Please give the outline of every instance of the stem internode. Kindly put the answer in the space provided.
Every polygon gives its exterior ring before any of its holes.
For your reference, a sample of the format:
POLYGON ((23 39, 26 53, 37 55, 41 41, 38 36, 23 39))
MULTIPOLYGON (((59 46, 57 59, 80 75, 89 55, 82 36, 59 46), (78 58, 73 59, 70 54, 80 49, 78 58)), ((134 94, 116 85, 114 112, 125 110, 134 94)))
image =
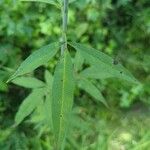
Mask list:
POLYGON ((63 0, 62 13, 62 39, 61 52, 61 56, 67 48, 67 30, 68 16, 68 6, 69 0, 63 0))

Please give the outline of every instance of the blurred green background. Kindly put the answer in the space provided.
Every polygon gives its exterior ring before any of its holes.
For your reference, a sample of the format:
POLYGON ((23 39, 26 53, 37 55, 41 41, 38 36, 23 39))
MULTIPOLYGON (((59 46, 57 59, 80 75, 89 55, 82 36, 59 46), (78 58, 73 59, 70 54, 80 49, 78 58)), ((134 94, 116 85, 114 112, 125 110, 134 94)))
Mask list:
MULTIPOLYGON (((109 105, 110 109, 106 108, 102 103, 97 103, 87 94, 83 91, 76 90, 75 94, 74 107, 73 111, 75 116, 72 122, 72 129, 66 145, 66 150, 150 150, 150 59, 150 0, 76 0, 70 4, 68 31, 68 40, 73 40, 82 42, 104 52, 123 64, 141 83, 137 85, 115 79, 100 80, 93 81, 102 93, 109 105)), ((52 150, 54 141, 51 129, 42 122, 41 109, 39 108, 22 123, 18 127, 14 127, 14 116, 23 100, 31 91, 11 83, 5 84, 8 78, 23 60, 35 50, 48 43, 59 40, 61 33, 61 11, 53 6, 42 3, 26 2, 19 2, 19 0, 0 0, 0 150, 52 150)), ((57 62, 57 55, 49 64, 37 69, 33 74, 36 77, 43 80, 43 73, 46 67, 52 73, 57 62)))

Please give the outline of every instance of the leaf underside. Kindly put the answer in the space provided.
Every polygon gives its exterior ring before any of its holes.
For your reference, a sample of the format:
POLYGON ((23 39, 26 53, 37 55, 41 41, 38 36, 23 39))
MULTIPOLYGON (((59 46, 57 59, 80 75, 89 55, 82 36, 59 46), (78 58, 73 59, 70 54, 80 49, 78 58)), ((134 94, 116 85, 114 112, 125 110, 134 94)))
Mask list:
POLYGON ((53 85, 52 92, 52 117, 54 133, 56 140, 56 144, 58 148, 59 149, 64 141, 66 136, 68 126, 69 122, 69 117, 73 103, 74 84, 73 69, 71 58, 69 53, 67 50, 64 52, 64 56, 62 56, 59 63, 57 64, 56 69, 54 75, 53 85))
POLYGON ((17 77, 30 72, 42 65, 43 65, 49 61, 57 52, 59 48, 59 43, 55 42, 57 43, 54 43, 47 45, 32 53, 29 57, 24 60, 17 70, 10 78, 7 82, 8 82, 16 78, 17 77))
POLYGON ((134 83, 138 83, 138 82, 129 71, 120 64, 115 65, 114 63, 113 65, 113 59, 107 55, 95 49, 89 47, 82 44, 76 43, 74 42, 68 43, 77 50, 81 52, 82 56, 88 61, 91 66, 91 67, 88 68, 82 71, 80 75, 84 77, 91 78, 99 79, 115 77, 116 78, 123 79, 130 82, 134 83))

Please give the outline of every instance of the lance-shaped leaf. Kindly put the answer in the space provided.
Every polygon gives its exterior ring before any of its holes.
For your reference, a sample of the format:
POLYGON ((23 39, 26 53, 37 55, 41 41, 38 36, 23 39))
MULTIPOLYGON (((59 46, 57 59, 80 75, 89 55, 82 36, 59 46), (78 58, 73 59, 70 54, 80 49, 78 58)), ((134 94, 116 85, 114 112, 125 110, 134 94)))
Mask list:
POLYGON ((104 64, 97 64, 94 66, 92 66, 84 70, 80 73, 80 75, 87 78, 100 79, 113 78, 111 77, 116 78, 123 79, 130 82, 134 83, 138 83, 136 79, 134 77, 133 78, 131 74, 127 74, 129 73, 124 71, 126 71, 125 69, 121 69, 121 71, 110 68, 112 67, 107 66, 104 64))
POLYGON ((73 69, 71 58, 69 52, 66 50, 61 58, 59 63, 57 64, 56 69, 54 75, 53 85, 52 92, 52 117, 54 133, 56 140, 56 144, 58 148, 59 150, 61 146, 60 145, 64 142, 66 135, 69 122, 69 117, 73 103, 74 84, 73 69))
POLYGON ((19 1, 28 2, 41 2, 53 5, 58 5, 58 2, 57 4, 55 0, 21 0, 19 1))
POLYGON ((47 69, 45 72, 46 89, 47 91, 46 98, 44 103, 45 115, 45 119, 47 123, 50 127, 51 129, 52 127, 52 105, 51 107, 52 103, 52 87, 53 77, 49 71, 47 69))
POLYGON ((38 88, 46 86, 45 85, 45 83, 40 80, 37 79, 32 77, 21 77, 14 79, 12 82, 17 85, 27 88, 38 88))
POLYGON ((52 129, 52 97, 51 93, 47 93, 49 94, 46 94, 45 100, 43 104, 44 110, 44 117, 46 122, 50 129, 52 129))
POLYGON ((96 100, 102 102, 105 106, 109 107, 108 106, 103 96, 98 88, 90 81, 84 78, 80 78, 78 81, 78 87, 86 92, 96 100))
POLYGON ((20 76, 24 74, 28 73, 32 71, 38 67, 44 64, 50 60, 57 52, 59 48, 59 43, 55 42, 57 43, 53 43, 45 46, 38 50, 34 52, 26 59, 24 61, 17 70, 11 77, 8 81, 8 82, 14 79, 18 76, 20 76))
POLYGON ((44 75, 45 81, 49 91, 52 89, 53 76, 52 75, 48 70, 46 70, 44 75))
POLYGON ((138 81, 133 77, 131 73, 120 64, 116 64, 112 63, 115 61, 112 58, 105 54, 97 50, 81 44, 73 42, 71 42, 70 45, 75 48, 75 49, 80 51, 82 55, 92 66, 93 69, 95 67, 94 71, 92 70, 91 69, 87 71, 87 69, 83 74, 82 72, 82 76, 85 75, 88 77, 93 78, 93 76, 94 78, 98 77, 97 78, 105 77, 104 76, 107 75, 106 77, 114 77, 123 79, 134 83, 138 83, 138 81), (93 75, 94 73, 96 77, 93 75), (95 70, 97 72, 94 72, 95 70), (92 72, 91 74, 91 70, 92 72))
POLYGON ((25 117, 26 117, 33 112, 33 111, 39 104, 41 100, 42 102, 43 97, 45 93, 43 92, 45 91, 42 87, 41 89, 37 89, 33 90, 31 94, 26 98, 25 99, 22 104, 21 104, 17 113, 16 112, 15 121, 15 125, 17 125, 21 123, 25 117))

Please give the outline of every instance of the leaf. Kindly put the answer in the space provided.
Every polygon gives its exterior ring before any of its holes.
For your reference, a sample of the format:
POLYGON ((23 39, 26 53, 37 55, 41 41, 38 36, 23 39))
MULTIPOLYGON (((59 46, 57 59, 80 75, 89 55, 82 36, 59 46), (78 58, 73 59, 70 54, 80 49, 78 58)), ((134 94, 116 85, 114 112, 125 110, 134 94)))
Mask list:
POLYGON ((52 128, 52 100, 51 93, 49 94, 47 94, 46 97, 44 104, 44 109, 45 119, 50 128, 52 128))
POLYGON ((45 85, 45 83, 35 78, 31 77, 20 77, 15 79, 12 81, 12 82, 17 85, 27 88, 38 88, 46 86, 45 85))
POLYGON ((138 83, 138 81, 133 77, 131 73, 120 64, 115 65, 113 62, 114 60, 112 58, 105 54, 97 50, 84 45, 73 42, 71 42, 70 45, 81 52, 82 56, 92 64, 92 69, 86 70, 81 73, 83 77, 83 75, 90 78, 99 78, 101 79, 103 77, 107 78, 108 77, 114 77, 126 80, 134 83, 138 83), (94 71, 93 69, 94 67, 94 71))
POLYGON ((45 118, 47 122, 48 126, 49 124, 51 128, 52 126, 52 105, 51 107, 52 103, 52 87, 53 77, 49 71, 47 69, 45 72, 45 79, 47 86, 47 91, 46 98, 44 103, 45 113, 45 118))
POLYGON ((77 26, 76 30, 76 34, 77 38, 81 38, 81 37, 88 29, 88 23, 81 23, 77 26))
POLYGON ((53 43, 45 46, 38 50, 34 52, 26 59, 25 60, 20 66, 17 70, 11 77, 7 82, 11 81, 12 80, 17 77, 30 72, 49 61, 57 52, 59 48, 59 44, 56 42, 57 43, 53 43))
POLYGON ((42 88, 38 89, 33 90, 33 92, 26 98, 25 99, 19 108, 18 112, 16 113, 15 120, 15 125, 19 125, 23 120, 23 119, 29 115, 30 114, 31 114, 34 109, 39 105, 40 101, 42 101, 42 97, 43 97, 45 93, 44 94, 44 89, 42 88))
POLYGON ((80 80, 78 80, 78 87, 86 92, 90 95, 96 100, 102 102, 105 106, 109 107, 108 106, 103 96, 98 88, 88 80, 84 78, 80 78, 80 80))
POLYGON ((81 70, 82 68, 83 62, 84 64, 84 59, 80 52, 81 51, 77 51, 75 56, 74 63, 74 68, 76 72, 81 70))
POLYGON ((44 75, 45 81, 46 83, 49 88, 50 91, 52 88, 53 77, 49 71, 47 70, 46 70, 44 75))
POLYGON ((58 4, 54 1, 56 0, 22 0, 20 1, 27 2, 41 2, 50 4, 55 5, 57 6, 58 4))
POLYGON ((54 133, 56 140, 56 144, 59 150, 65 140, 67 129, 69 125, 69 117, 73 103, 74 85, 73 68, 70 55, 68 51, 66 50, 61 58, 59 63, 57 64, 56 69, 54 74, 54 78, 52 92, 52 119, 53 123, 54 133))

